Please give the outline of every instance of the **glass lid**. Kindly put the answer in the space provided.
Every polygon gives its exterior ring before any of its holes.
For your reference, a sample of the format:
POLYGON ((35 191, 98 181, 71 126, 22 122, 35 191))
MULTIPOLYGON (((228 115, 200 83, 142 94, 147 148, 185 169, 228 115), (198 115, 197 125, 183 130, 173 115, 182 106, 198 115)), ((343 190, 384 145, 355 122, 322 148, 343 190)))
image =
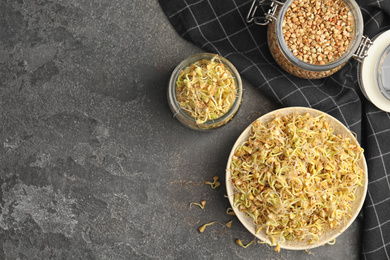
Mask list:
POLYGON ((390 50, 390 46, 388 46, 383 53, 378 61, 376 68, 376 74, 377 72, 376 78, 379 88, 381 92, 386 98, 390 100, 390 56, 389 54, 390 50))
POLYGON ((369 48, 366 56, 359 65, 360 66, 359 83, 362 90, 367 99, 371 101, 376 106, 383 111, 390 112, 390 29, 378 35, 372 40, 372 44, 369 48))

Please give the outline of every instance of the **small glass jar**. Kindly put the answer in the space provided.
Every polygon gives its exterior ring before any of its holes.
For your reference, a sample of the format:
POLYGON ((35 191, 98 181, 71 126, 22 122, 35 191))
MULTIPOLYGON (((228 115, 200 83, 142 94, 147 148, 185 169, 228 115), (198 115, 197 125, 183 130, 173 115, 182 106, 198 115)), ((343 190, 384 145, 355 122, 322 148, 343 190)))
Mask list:
MULTIPOLYGON (((362 41, 364 25, 362 15, 359 7, 354 0, 343 0, 346 6, 349 10, 353 18, 353 35, 349 43, 348 47, 344 52, 342 56, 337 59, 321 65, 314 64, 306 62, 294 55, 288 46, 284 38, 283 31, 285 16, 288 10, 295 0, 289 0, 282 2, 275 0, 270 0, 270 9, 264 16, 256 17, 256 9, 264 4, 265 0, 255 0, 253 3, 248 15, 247 22, 254 22, 259 25, 268 25, 267 32, 267 39, 271 54, 272 54, 276 62, 287 72, 297 77, 308 79, 317 79, 327 77, 339 70, 351 57, 355 57, 359 58, 361 55, 359 48, 362 41)), ((311 33, 310 37, 314 37, 311 33)))
POLYGON ((224 114, 216 119, 208 120, 202 123, 197 123, 196 119, 185 112, 181 107, 177 99, 176 92, 176 87, 179 75, 182 70, 194 63, 200 60, 210 60, 218 54, 208 53, 199 53, 190 56, 184 60, 176 67, 171 75, 168 86, 168 102, 171 109, 173 113, 175 118, 179 120, 182 124, 194 130, 198 130, 202 131, 217 128, 222 126, 229 122, 239 109, 242 99, 243 92, 242 81, 239 73, 232 63, 226 59, 220 56, 218 58, 233 77, 234 82, 236 86, 236 93, 234 101, 229 110, 224 114))

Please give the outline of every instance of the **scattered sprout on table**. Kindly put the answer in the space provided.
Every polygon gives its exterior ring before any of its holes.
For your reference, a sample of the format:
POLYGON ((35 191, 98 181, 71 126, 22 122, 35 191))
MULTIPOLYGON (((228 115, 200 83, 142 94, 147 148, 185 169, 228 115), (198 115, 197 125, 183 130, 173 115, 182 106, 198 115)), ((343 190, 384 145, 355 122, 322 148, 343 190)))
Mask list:
POLYGON ((231 228, 232 224, 233 221, 231 221, 233 220, 229 221, 225 224, 227 226, 225 227, 231 228))
POLYGON ((247 248, 248 247, 255 242, 256 238, 252 240, 252 241, 245 245, 243 243, 241 240, 242 239, 236 239, 236 244, 244 248, 247 248))
POLYGON ((191 201, 190 206, 193 205, 197 205, 198 206, 203 210, 206 204, 206 201, 204 200, 202 200, 201 203, 192 202, 191 201))
POLYGON ((210 185, 212 189, 215 189, 220 186, 220 182, 218 180, 218 176, 214 176, 213 178, 213 182, 205 181, 203 182, 206 184, 210 185))
POLYGON ((281 249, 279 242, 274 249, 275 252, 279 253, 281 249))
POLYGON ((212 221, 214 222, 207 223, 198 228, 198 231, 201 233, 203 233, 206 227, 214 224, 218 224, 224 226, 222 223, 216 221, 212 221))
POLYGON ((233 216, 235 216, 235 213, 231 207, 230 207, 226 210, 226 214, 233 216))

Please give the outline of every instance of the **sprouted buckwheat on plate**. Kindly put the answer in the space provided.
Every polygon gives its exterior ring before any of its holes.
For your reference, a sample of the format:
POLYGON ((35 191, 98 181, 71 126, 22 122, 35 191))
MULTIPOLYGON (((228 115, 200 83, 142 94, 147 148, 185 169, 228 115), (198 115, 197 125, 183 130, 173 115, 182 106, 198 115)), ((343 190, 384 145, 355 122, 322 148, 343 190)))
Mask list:
POLYGON ((359 186, 363 186, 363 170, 359 167, 358 162, 363 155, 363 149, 356 143, 347 138, 334 134, 334 130, 325 119, 324 115, 314 117, 307 113, 303 114, 294 113, 289 115, 277 116, 269 123, 263 123, 258 120, 253 123, 249 139, 235 149, 230 166, 231 180, 235 191, 234 198, 234 207, 243 212, 252 219, 257 233, 261 230, 265 231, 273 246, 288 241, 307 241, 315 244, 327 230, 336 229, 351 217, 351 204, 355 199, 355 192, 359 186))

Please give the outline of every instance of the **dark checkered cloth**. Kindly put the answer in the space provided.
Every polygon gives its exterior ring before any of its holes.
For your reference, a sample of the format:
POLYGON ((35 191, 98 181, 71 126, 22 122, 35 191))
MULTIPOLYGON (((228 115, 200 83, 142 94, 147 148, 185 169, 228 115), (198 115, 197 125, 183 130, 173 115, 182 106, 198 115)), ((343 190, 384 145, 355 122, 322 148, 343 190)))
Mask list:
MULTIPOLYGON (((362 254, 364 259, 390 259, 390 115, 378 109, 363 96, 358 84, 357 75, 357 61, 353 59, 337 73, 325 79, 317 80, 307 80, 294 77, 286 73, 276 64, 269 51, 266 38, 266 27, 247 23, 246 18, 253 0, 173 0, 167 1, 159 0, 161 6, 180 36, 207 51, 220 54, 230 60, 244 77, 270 98, 284 106, 302 106, 316 108, 332 115, 337 118, 357 134, 359 141, 364 148, 369 170, 369 180, 367 197, 363 211, 364 225, 362 237, 363 241, 362 254)), ((361 8, 365 24, 364 34, 371 38, 382 31, 390 29, 390 0, 362 0, 357 2, 361 8)))

